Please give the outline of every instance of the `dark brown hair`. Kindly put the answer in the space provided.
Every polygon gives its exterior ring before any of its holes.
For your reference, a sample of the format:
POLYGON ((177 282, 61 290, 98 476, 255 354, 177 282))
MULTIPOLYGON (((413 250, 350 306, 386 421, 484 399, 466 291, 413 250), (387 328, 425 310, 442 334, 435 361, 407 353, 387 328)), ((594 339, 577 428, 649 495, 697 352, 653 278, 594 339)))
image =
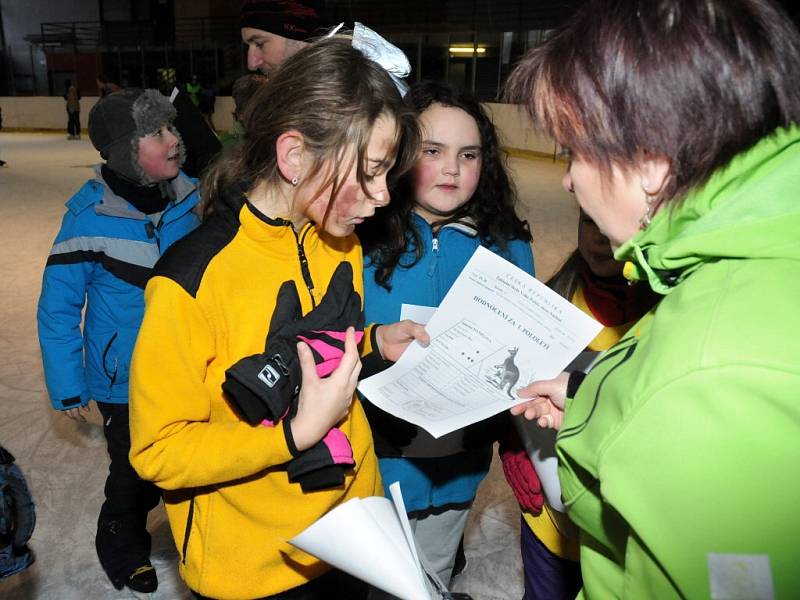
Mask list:
POLYGON ((614 163, 625 169, 646 155, 665 157, 671 164, 670 178, 661 200, 682 199, 689 190, 706 182, 713 172, 775 130, 800 120, 800 36, 788 17, 770 0, 591 0, 572 20, 524 57, 507 81, 506 96, 509 101, 524 103, 535 124, 568 149, 609 173, 614 163))
MULTIPOLYGON (((482 243, 488 246, 494 244, 505 250, 509 241, 517 239, 530 242, 532 238, 527 222, 520 219, 516 211, 517 194, 513 184, 507 173, 505 154, 500 146, 495 127, 483 108, 473 96, 450 84, 434 81, 422 81, 411 86, 406 101, 419 116, 434 104, 461 109, 474 119, 480 135, 481 151, 481 172, 475 192, 463 205, 434 224, 434 230, 450 223, 465 221, 474 226, 482 243)), ((392 190, 393 202, 359 228, 358 233, 365 251, 376 268, 374 277, 378 283, 389 290, 392 271, 404 260, 401 266, 408 268, 421 259, 423 251, 420 235, 413 222, 412 215, 416 202, 411 173, 399 179, 396 189, 392 190), (408 264, 406 253, 413 248, 416 259, 408 264)))
POLYGON ((277 167, 276 142, 282 133, 295 129, 303 135, 305 147, 315 156, 312 171, 305 178, 310 180, 325 168, 330 168, 330 177, 319 189, 324 190, 331 184, 331 198, 335 197, 342 183, 341 178, 349 169, 348 161, 352 161, 354 149, 357 179, 366 192, 366 152, 373 125, 384 114, 395 119, 399 130, 399 144, 395 173, 402 173, 413 164, 419 141, 419 132, 414 114, 407 108, 389 76, 379 65, 351 47, 350 39, 329 38, 315 42, 286 60, 249 102, 243 117, 245 136, 229 155, 219 160, 203 178, 204 217, 220 208, 230 196, 229 189, 236 189, 247 192, 261 182, 276 183, 281 176, 277 167))

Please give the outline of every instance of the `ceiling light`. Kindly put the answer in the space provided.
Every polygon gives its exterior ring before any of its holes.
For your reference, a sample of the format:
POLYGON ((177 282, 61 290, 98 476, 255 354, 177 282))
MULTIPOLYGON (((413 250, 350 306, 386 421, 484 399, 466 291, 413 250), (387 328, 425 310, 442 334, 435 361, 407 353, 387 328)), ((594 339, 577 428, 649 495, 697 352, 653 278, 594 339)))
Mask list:
POLYGON ((476 52, 478 55, 482 55, 486 53, 486 48, 484 47, 460 46, 450 46, 448 51, 452 54, 467 55, 474 55, 476 52))

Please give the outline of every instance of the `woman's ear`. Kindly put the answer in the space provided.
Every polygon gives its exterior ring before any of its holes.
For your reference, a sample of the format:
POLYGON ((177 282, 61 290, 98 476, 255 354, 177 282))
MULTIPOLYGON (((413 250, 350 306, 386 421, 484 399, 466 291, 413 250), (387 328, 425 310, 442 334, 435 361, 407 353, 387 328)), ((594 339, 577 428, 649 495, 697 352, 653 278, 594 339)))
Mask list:
POLYGON ((304 146, 304 140, 303 135, 298 131, 294 130, 290 130, 281 134, 276 141, 276 146, 277 166, 279 171, 284 179, 296 185, 301 177, 302 173, 304 146))
POLYGON ((644 192, 650 196, 656 196, 660 195, 666 186, 670 176, 671 169, 669 160, 664 157, 649 156, 645 158, 640 166, 641 185, 644 192))

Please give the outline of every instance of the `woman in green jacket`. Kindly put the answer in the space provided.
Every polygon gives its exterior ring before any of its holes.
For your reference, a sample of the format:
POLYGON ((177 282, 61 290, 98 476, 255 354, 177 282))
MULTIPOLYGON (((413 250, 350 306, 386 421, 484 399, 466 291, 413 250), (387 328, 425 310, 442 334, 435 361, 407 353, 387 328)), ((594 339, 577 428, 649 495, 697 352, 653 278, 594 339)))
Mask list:
POLYGON ((564 184, 609 239, 630 280, 646 280, 664 299, 605 354, 585 380, 564 373, 555 380, 535 382, 518 392, 529 400, 511 411, 559 430, 557 445, 562 493, 571 518, 581 528, 581 564, 585 598, 795 598, 800 582, 796 559, 800 529, 797 501, 800 496, 800 316, 800 34, 772 0, 591 0, 571 22, 524 58, 508 83, 511 98, 526 103, 533 120, 572 153, 564 184))

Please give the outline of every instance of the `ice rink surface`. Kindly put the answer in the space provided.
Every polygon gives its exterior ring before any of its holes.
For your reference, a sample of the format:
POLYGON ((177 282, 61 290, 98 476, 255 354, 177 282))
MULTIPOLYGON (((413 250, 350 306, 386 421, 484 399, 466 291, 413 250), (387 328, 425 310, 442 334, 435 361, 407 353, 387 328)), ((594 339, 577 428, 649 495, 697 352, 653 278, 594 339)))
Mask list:
MULTIPOLYGON (((89 423, 79 425, 51 409, 44 386, 36 330, 36 307, 44 264, 64 211, 64 203, 92 174, 92 167, 101 160, 87 139, 72 142, 57 134, 0 133, 0 158, 9 164, 0 169, 0 258, 2 262, 0 300, 0 442, 14 454, 30 485, 37 509, 37 523, 31 544, 37 560, 27 571, 0 582, 0 599, 24 599, 83 600, 149 597, 166 600, 192 598, 177 574, 177 555, 161 505, 150 514, 149 528, 153 535, 152 561, 161 580, 158 591, 151 595, 115 590, 102 572, 95 553, 94 536, 108 463, 98 410, 93 405, 89 423)), ((471 593, 475 600, 518 600, 522 595, 522 577, 519 553, 519 509, 505 481, 496 457, 489 475, 483 483, 471 514, 465 538, 468 567, 454 582, 453 590, 471 593)), ((560 186, 565 164, 542 159, 514 159, 510 161, 521 201, 520 212, 532 225, 537 276, 543 280, 550 276, 576 244, 577 207, 573 199, 560 186)))

